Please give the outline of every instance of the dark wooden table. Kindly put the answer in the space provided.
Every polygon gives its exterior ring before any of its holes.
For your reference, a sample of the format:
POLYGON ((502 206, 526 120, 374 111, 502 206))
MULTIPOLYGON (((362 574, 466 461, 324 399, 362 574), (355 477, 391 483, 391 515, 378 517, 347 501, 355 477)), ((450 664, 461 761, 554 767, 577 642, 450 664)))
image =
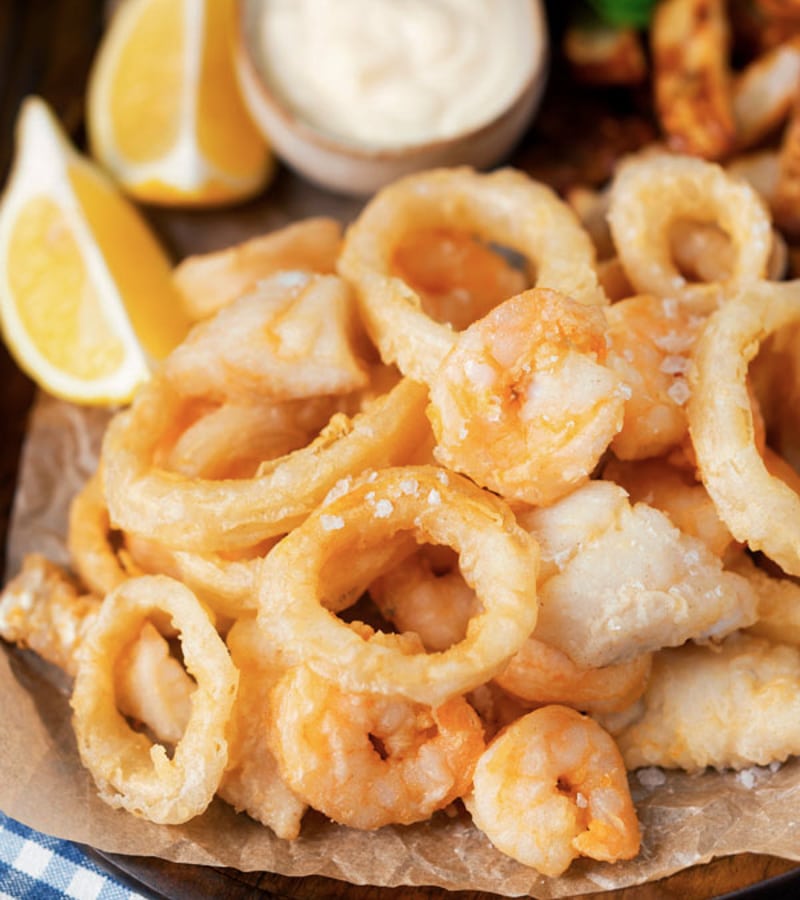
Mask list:
MULTIPOLYGON (((87 71, 101 31, 106 4, 101 0, 0 0, 0 183, 5 181, 11 158, 13 124, 21 98, 30 93, 40 94, 51 104, 73 138, 80 143, 83 136, 83 101, 87 71)), ((321 898, 354 898, 358 900, 446 900, 487 900, 489 895, 472 892, 450 892, 435 888, 393 888, 360 887, 320 877, 292 878, 266 873, 241 873, 230 870, 172 864, 158 859, 118 856, 91 851, 100 862, 148 892, 174 900, 208 896, 238 900, 246 898, 290 898, 294 900, 317 900, 321 898)), ((674 897, 683 900, 718 897, 730 892, 753 897, 783 897, 800 892, 798 864, 768 856, 747 854, 714 860, 707 865, 690 868, 664 880, 633 888, 588 896, 605 900, 651 900, 674 897)), ((0 458, 0 567, 5 568, 5 541, 26 421, 34 396, 34 388, 0 345, 0 420, 2 427, 0 458)), ((271 192, 271 202, 296 208, 300 191, 292 176, 284 172, 271 192)), ((168 237, 192 228, 192 215, 161 213, 152 215, 153 224, 168 237)), ((263 219, 263 213, 253 206, 243 215, 263 219)), ((538 152, 535 148, 526 157, 535 167, 538 152)), ((336 208, 338 201, 330 197, 324 213, 336 208)))

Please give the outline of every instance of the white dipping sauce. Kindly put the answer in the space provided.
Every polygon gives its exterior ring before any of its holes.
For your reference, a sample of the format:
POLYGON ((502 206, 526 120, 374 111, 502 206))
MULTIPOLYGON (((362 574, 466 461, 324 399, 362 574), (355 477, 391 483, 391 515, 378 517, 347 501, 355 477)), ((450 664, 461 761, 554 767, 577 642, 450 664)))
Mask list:
POLYGON ((529 0, 263 0, 260 41, 265 74, 277 98, 310 126, 334 138, 372 148, 392 148, 426 143, 471 131, 488 122, 512 103, 533 73, 542 44, 529 0))

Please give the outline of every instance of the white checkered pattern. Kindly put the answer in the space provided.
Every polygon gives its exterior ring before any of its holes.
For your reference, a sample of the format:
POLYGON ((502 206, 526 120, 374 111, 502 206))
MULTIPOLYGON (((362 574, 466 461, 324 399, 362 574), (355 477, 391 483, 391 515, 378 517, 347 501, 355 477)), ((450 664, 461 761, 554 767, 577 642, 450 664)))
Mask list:
POLYGON ((147 900, 146 896, 117 881, 87 856, 79 846, 41 834, 9 818, 0 812, 0 900, 97 900, 147 900))

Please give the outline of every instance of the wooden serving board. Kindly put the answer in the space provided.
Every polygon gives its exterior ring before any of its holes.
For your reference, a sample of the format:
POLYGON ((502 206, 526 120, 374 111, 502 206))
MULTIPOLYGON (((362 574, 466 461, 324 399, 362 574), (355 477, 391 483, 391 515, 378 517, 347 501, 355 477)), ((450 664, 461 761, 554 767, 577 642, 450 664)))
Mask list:
MULTIPOLYGON (((106 6, 105 0, 8 0, 0 3, 0 184, 5 181, 11 157, 13 124, 21 98, 30 93, 38 93, 50 103, 75 140, 81 142, 86 75, 101 32, 106 6)), ((208 896, 238 900, 260 898, 386 900, 489 900, 491 895, 474 892, 450 892, 437 888, 384 888, 357 886, 321 877, 292 878, 268 873, 243 873, 227 869, 174 864, 158 859, 103 854, 89 849, 96 860, 145 893, 176 900, 208 896)), ((332 215, 346 222, 357 213, 361 202, 321 192, 284 170, 263 198, 230 211, 213 213, 147 210, 151 223, 176 254, 212 249, 310 214, 332 215)), ((684 900, 718 897, 733 891, 739 896, 786 896, 800 890, 800 866, 790 861, 763 855, 743 854, 687 869, 667 879, 633 888, 585 896, 605 900, 650 900, 674 897, 684 900)), ((4 549, 26 420, 36 391, 0 344, 0 423, 0 571, 5 565, 4 549)), ((569 152, 554 151, 552 144, 564 140, 564 119, 555 103, 541 115, 540 133, 522 146, 513 162, 560 188, 567 184, 577 167, 586 167, 588 155, 598 180, 613 164, 612 152, 597 153, 597 144, 570 143, 569 152)), ((627 105, 617 118, 602 110, 599 122, 615 131, 621 148, 648 139, 648 117, 627 105)), ((585 131, 592 131, 590 120, 577 113, 573 102, 569 119, 582 122, 585 131)), ((608 99, 612 110, 618 98, 608 99)))

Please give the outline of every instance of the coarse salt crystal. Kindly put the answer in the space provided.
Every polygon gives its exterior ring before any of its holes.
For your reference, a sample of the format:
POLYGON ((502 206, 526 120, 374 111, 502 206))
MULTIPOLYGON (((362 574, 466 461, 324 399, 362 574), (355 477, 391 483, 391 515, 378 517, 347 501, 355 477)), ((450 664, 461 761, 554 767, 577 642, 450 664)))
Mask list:
POLYGON ((441 496, 438 490, 432 488, 427 497, 427 501, 429 505, 435 506, 441 504, 441 496))
POLYGON ((637 778, 642 786, 648 789, 656 788, 662 785, 666 782, 666 775, 663 770, 655 767, 648 767, 637 770, 637 778))
POLYGON ((667 391, 668 396, 679 406, 685 405, 691 395, 691 391, 688 384, 684 378, 677 378, 667 391))
POLYGON ((737 774, 736 779, 742 786, 749 790, 753 788, 758 780, 756 770, 752 769, 743 769, 737 774))
POLYGON ((289 288, 302 286, 308 283, 310 276, 307 272, 299 270, 285 270, 274 276, 276 283, 283 287, 289 288))
POLYGON ((677 315, 678 307, 678 301, 674 298, 664 297, 662 300, 662 308, 666 318, 673 318, 677 315))
POLYGON ((660 366, 660 371, 666 374, 682 375, 686 373, 689 367, 689 360, 684 356, 670 354, 665 356, 660 366))
POLYGON ((419 484, 416 479, 405 479, 401 481, 399 486, 402 493, 410 496, 414 496, 418 493, 419 484))
POLYGON ((323 530, 328 531, 333 531, 342 529, 345 525, 344 519, 340 516, 323 514, 320 519, 323 530))
POLYGON ((394 509, 392 502, 387 499, 380 499, 375 505, 374 517, 379 518, 386 518, 390 517, 394 509))
POLYGON ((620 383, 617 388, 616 393, 619 397, 626 400, 631 398, 633 393, 632 389, 627 383, 621 382, 620 383))
POLYGON ((328 504, 349 492, 352 486, 352 476, 348 475, 335 483, 326 496, 323 505, 327 505, 328 504))

